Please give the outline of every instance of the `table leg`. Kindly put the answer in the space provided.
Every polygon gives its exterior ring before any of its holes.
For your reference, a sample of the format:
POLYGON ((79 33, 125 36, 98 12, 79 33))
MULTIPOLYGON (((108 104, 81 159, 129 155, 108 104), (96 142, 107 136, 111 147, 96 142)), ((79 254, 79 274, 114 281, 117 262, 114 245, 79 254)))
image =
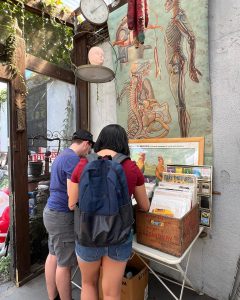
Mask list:
POLYGON ((135 253, 139 258, 146 266, 156 278, 168 291, 173 297, 174 299, 179 300, 180 300, 180 299, 176 297, 176 296, 169 288, 164 282, 158 275, 145 261, 139 254, 135 252, 135 253))
POLYGON ((182 274, 183 278, 182 286, 179 300, 181 300, 183 295, 184 285, 185 287, 185 282, 187 282, 191 286, 193 287, 191 283, 187 277, 187 273, 190 259, 192 249, 191 248, 188 254, 187 261, 187 262, 185 270, 185 273, 183 270, 180 265, 181 264, 178 264, 176 265, 181 274, 182 274))
POLYGON ((184 281, 184 286, 185 284, 185 282, 191 287, 193 291, 194 291, 200 295, 203 295, 203 293, 197 289, 195 288, 194 287, 191 281, 188 279, 187 274, 188 267, 191 254, 192 248, 189 252, 187 259, 187 263, 185 271, 182 268, 180 264, 176 264, 177 269, 178 269, 182 276, 184 281))
POLYGON ((74 278, 76 274, 79 269, 79 267, 77 266, 71 278, 71 284, 72 284, 81 290, 82 289, 81 286, 74 282, 74 278))

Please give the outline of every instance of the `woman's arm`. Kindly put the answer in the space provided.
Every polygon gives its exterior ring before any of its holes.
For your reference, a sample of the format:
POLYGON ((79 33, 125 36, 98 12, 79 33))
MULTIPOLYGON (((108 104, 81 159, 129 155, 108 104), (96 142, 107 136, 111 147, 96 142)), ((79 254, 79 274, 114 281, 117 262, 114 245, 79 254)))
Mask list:
POLYGON ((79 184, 77 183, 75 183, 68 179, 67 182, 67 184, 68 198, 69 196, 68 201, 68 206, 70 210, 74 210, 75 207, 77 202, 78 202, 78 194, 79 190, 78 188, 79 184))
POLYGON ((83 158, 81 158, 79 162, 73 171, 71 177, 71 179, 67 179, 67 185, 68 201, 68 205, 70 210, 74 210, 75 206, 78 201, 79 188, 78 187, 80 179, 81 174, 83 169, 87 162, 87 160, 83 158))
POLYGON ((149 210, 150 206, 150 202, 147 196, 145 186, 144 184, 140 186, 136 186, 135 188, 134 195, 135 200, 136 198, 137 203, 137 207, 142 210, 147 212, 149 210))

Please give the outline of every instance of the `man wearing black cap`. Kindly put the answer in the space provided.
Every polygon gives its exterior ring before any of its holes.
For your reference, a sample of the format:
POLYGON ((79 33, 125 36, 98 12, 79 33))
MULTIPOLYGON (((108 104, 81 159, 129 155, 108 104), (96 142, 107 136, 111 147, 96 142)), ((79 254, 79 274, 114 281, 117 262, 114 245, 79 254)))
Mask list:
POLYGON ((73 212, 69 210, 68 205, 67 187, 70 181, 71 175, 81 156, 85 156, 90 152, 91 148, 94 144, 92 134, 86 130, 80 129, 73 134, 71 146, 63 151, 54 161, 51 170, 50 195, 43 214, 44 224, 49 235, 49 253, 45 265, 45 273, 48 295, 50 300, 58 299, 65 300, 71 300, 71 267, 76 265, 74 228, 74 219, 73 212))

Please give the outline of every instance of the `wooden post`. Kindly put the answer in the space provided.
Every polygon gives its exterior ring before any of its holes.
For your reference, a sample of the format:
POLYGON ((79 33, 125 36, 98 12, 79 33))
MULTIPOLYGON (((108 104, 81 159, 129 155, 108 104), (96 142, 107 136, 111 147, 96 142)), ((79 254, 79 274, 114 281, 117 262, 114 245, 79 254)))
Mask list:
MULTIPOLYGON (((89 88, 88 90, 89 85, 88 82, 83 81, 79 79, 77 79, 76 88, 76 123, 77 129, 80 128, 85 129, 89 129, 89 106, 88 102, 89 94, 89 88)), ((74 40, 74 53, 73 57, 74 63, 77 66, 87 64, 88 60, 88 53, 86 35, 79 36, 79 34, 74 40)))
POLYGON ((12 79, 10 86, 10 138, 11 160, 11 180, 12 200, 11 198, 12 209, 11 224, 13 229, 11 235, 11 245, 13 256, 16 282, 19 286, 23 280, 30 274, 30 256, 29 233, 29 216, 28 212, 29 208, 28 199, 28 177, 27 170, 28 170, 26 120, 26 87, 24 82, 25 64, 25 41, 18 35, 16 35, 16 47, 13 59, 17 69, 17 76, 12 79))

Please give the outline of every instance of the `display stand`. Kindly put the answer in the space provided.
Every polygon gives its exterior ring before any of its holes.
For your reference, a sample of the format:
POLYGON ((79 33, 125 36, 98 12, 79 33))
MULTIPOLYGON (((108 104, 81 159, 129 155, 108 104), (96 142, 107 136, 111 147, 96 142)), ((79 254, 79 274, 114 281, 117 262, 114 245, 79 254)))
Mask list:
MULTIPOLYGON (((202 295, 202 292, 194 288, 191 282, 187 277, 187 273, 190 259, 191 255, 192 248, 199 236, 203 230, 203 227, 200 227, 198 234, 180 258, 160 251, 141 244, 137 243, 136 236, 134 236, 133 245, 133 250, 138 257, 140 258, 150 271, 157 279, 168 291, 172 295, 175 300, 181 300, 183 295, 184 287, 192 290, 196 292, 200 295, 202 295), (180 283, 181 287, 181 292, 178 298, 173 292, 162 279, 163 277, 159 275, 151 268, 149 263, 144 260, 144 258, 171 269, 179 272, 182 278, 182 282, 180 283), (186 265, 185 270, 181 267, 181 263, 186 256, 187 261, 186 265), (185 285, 186 282, 188 286, 185 285)), ((177 281, 172 280, 170 281, 179 284, 177 281)))
POLYGON ((212 166, 206 165, 195 165, 197 166, 189 165, 179 165, 167 164, 167 172, 174 173, 190 174, 194 174, 197 179, 197 196, 200 209, 200 225, 210 229, 212 225, 213 210, 212 205, 212 174, 213 170, 212 166))

